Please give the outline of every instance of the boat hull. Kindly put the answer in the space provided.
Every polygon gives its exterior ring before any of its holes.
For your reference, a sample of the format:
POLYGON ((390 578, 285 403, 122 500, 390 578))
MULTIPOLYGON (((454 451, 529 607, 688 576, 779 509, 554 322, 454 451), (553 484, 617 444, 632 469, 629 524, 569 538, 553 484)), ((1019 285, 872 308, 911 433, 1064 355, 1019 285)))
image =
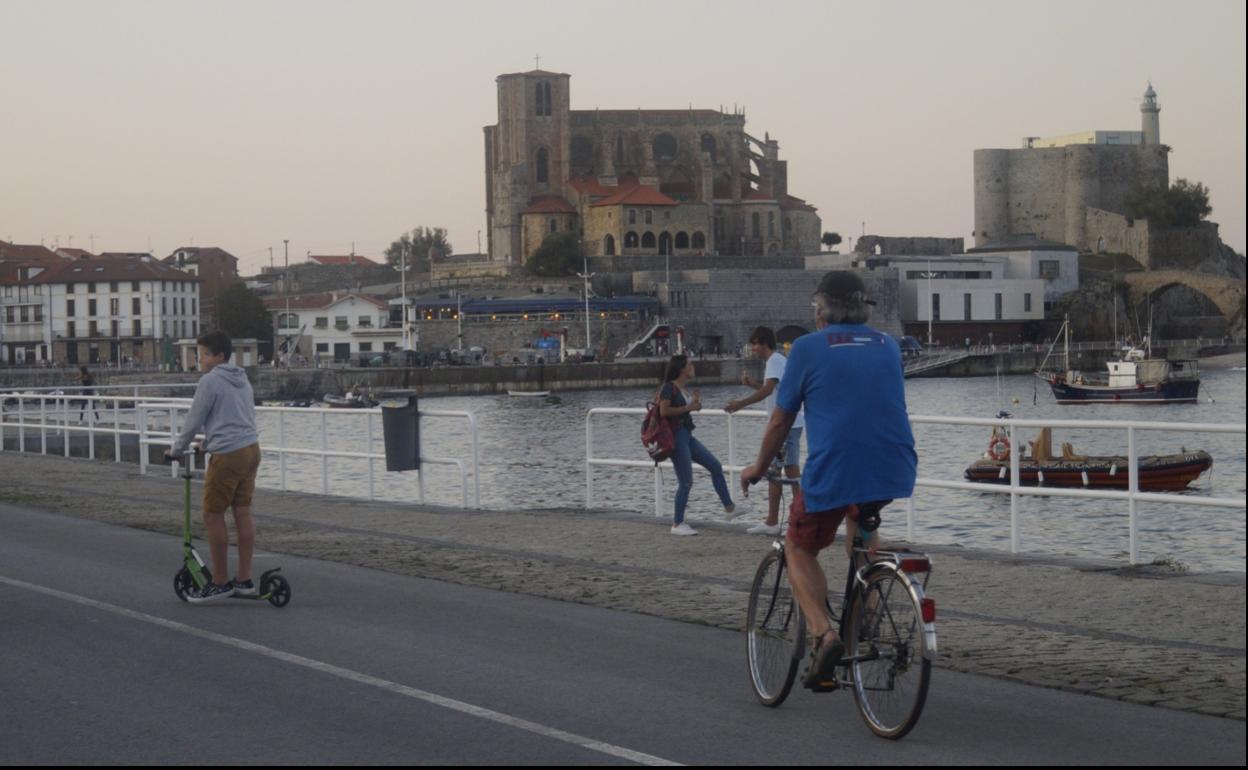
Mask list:
POLYGON ((1099 385, 1080 385, 1067 382, 1061 377, 1046 377, 1057 403, 1066 405, 1075 404, 1141 404, 1197 403, 1200 383, 1198 379, 1169 381, 1155 384, 1118 387, 1099 385))
MULTIPOLYGON (((1023 458, 1019 464, 1020 485, 1125 490, 1129 487, 1128 457, 1087 457, 1080 459, 1057 459, 1040 462, 1023 458)), ((1212 466, 1212 457, 1204 450, 1165 456, 1147 456, 1139 458, 1139 490, 1144 491, 1177 491, 1185 489, 1212 466)), ((965 478, 970 481, 983 483, 1010 484, 1010 460, 997 461, 985 458, 978 461, 966 469, 965 478)))

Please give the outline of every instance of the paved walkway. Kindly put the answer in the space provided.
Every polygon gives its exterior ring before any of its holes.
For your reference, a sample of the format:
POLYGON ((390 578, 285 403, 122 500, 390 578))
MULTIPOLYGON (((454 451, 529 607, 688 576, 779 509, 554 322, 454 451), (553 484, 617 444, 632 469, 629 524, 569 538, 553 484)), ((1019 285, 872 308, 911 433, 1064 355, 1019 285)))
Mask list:
MULTIPOLYGON (((1245 583, 1243 575, 1174 575, 1162 568, 1124 569, 1110 565, 1047 560, 936 547, 929 594, 937 600, 940 666, 1053 688, 1243 720, 1245 715, 1245 583)), ((259 548, 409 575, 631 611, 730 629, 742 628, 750 579, 770 540, 724 526, 705 525, 699 538, 674 538, 668 532, 669 524, 652 517, 572 510, 509 512, 442 509, 260 490, 256 500, 259 548)), ((171 534, 180 534, 181 482, 164 476, 141 476, 135 466, 9 453, 0 454, 0 501, 171 534)), ((831 548, 826 571, 839 583, 844 569, 844 552, 831 548)))

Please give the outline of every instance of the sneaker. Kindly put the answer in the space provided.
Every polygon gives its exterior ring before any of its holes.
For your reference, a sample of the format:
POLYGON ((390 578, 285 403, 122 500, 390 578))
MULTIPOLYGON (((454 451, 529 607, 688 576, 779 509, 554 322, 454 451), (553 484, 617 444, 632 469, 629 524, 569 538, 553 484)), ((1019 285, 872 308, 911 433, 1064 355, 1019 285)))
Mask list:
POLYGON ((234 592, 233 584, 219 585, 215 583, 209 583, 203 589, 189 591, 187 598, 188 602, 197 604, 210 602, 231 597, 234 592))
POLYGON ((233 589, 233 596, 237 597, 252 598, 258 596, 258 590, 252 580, 242 581, 236 579, 232 581, 233 589))
POLYGON ((686 523, 682 523, 679 525, 672 527, 671 532, 673 535, 682 536, 693 536, 699 533, 686 523))
POLYGON ((776 536, 780 534, 780 527, 778 524, 774 525, 767 525, 766 523, 762 523, 749 528, 746 530, 748 534, 762 534, 776 536))

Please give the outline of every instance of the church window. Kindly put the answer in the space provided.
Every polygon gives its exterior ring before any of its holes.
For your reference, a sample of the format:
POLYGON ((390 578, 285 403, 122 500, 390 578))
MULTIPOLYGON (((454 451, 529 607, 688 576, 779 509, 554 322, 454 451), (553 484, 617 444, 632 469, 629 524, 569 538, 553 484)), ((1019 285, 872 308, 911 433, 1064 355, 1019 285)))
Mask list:
POLYGON ((689 249, 689 237, 687 233, 682 231, 677 233, 675 240, 675 249, 689 249))
POLYGON ((649 232, 645 232, 642 237, 641 244, 642 249, 652 249, 656 248, 656 240, 654 234, 649 232))
POLYGON ((714 137, 708 133, 704 133, 701 137, 701 151, 705 153, 709 153, 713 162, 717 159, 717 147, 714 137))
POLYGON ((624 248, 629 249, 634 249, 638 248, 639 241, 638 240, 638 236, 636 232, 631 231, 626 233, 624 239, 624 248))
POLYGON ((536 180, 538 184, 545 184, 549 182, 548 153, 545 148, 541 148, 537 151, 536 160, 536 180))
POLYGON ((553 114, 551 92, 551 84, 548 82, 543 84, 544 97, 545 113, 546 116, 552 116, 553 114))
POLYGON ((775 215, 773 212, 769 212, 768 217, 768 237, 775 237, 775 215))
POLYGON ((585 176, 592 175, 594 166, 593 157, 593 142, 589 137, 581 136, 576 136, 571 139, 570 148, 572 171, 572 176, 585 176))
POLYGON ((615 238, 609 234, 604 237, 604 255, 610 256, 615 254, 615 238))
POLYGON ((660 133, 654 137, 652 144, 654 159, 659 162, 669 162, 675 159, 678 147, 677 141, 671 134, 665 133, 660 133))
POLYGON ((705 249, 706 246, 706 242, 704 234, 700 232, 695 232, 692 237, 692 248, 697 249, 705 249))
POLYGON ((544 104, 542 83, 536 84, 535 113, 539 117, 544 115, 544 104))
POLYGON ((536 83, 535 98, 535 114, 540 117, 545 116, 550 116, 553 114, 551 94, 551 86, 549 82, 536 83))
POLYGON ((645 224, 652 224, 653 222, 652 214, 653 214, 652 210, 647 209, 645 212, 645 224))

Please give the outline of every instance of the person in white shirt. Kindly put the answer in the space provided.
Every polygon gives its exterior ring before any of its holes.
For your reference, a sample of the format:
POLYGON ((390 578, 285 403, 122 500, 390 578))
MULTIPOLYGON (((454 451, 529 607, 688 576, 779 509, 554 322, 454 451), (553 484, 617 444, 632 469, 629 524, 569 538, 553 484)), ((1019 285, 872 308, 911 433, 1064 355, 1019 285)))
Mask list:
MULTIPOLYGON (((774 412, 776 400, 775 393, 784 375, 786 360, 785 356, 778 352, 774 332, 769 327, 761 326, 753 331, 749 340, 751 355, 765 361, 765 370, 763 382, 759 384, 743 372, 741 383, 756 390, 751 395, 731 402, 725 406, 725 411, 732 413, 765 400, 768 413, 774 412)), ((776 457, 775 464, 783 464, 785 475, 789 478, 800 477, 799 447, 804 424, 803 415, 799 412, 784 444, 782 453, 776 457)), ((781 484, 769 483, 768 514, 765 523, 747 529, 750 534, 779 535, 779 510, 781 498, 781 484)))

